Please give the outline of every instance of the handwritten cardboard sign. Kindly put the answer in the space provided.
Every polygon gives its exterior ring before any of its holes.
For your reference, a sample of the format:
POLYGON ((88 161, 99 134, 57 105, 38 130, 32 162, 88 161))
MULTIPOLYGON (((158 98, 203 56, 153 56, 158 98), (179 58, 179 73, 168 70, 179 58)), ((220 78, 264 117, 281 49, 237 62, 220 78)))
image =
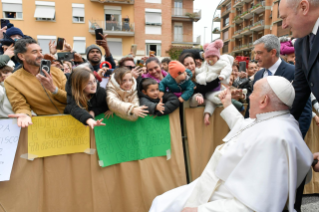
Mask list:
POLYGON ((20 127, 17 126, 16 122, 11 119, 0 119, 0 181, 5 181, 10 180, 10 177, 12 169, 16 151, 19 139, 20 131, 20 127))
MULTIPOLYGON (((140 118, 135 122, 126 121, 114 115, 114 118, 104 119, 103 122, 107 125, 94 128, 97 150, 100 161, 100 165, 104 167, 123 162, 148 158, 150 157, 165 156, 170 152, 171 146, 169 116, 164 116, 153 118, 151 115, 144 118, 140 118)), ((103 113, 95 119, 100 119, 104 117, 103 113)))
POLYGON ((90 141, 89 128, 74 118, 70 115, 63 116, 54 116, 32 117, 33 124, 28 127, 28 154, 29 159, 34 156, 39 157, 45 157, 49 156, 67 154, 83 152, 90 147, 90 141))

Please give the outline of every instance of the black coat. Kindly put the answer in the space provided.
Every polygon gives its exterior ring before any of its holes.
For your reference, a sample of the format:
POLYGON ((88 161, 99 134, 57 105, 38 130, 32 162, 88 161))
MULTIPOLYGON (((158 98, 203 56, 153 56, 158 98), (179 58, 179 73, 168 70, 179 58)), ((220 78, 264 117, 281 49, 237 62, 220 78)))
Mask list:
POLYGON ((293 85, 295 89, 295 98, 291 112, 297 120, 300 116, 307 102, 311 92, 312 92, 317 100, 319 100, 319 47, 318 49, 319 43, 319 35, 317 34, 314 41, 312 50, 310 53, 309 42, 309 38, 310 37, 306 36, 297 40, 294 45, 295 49, 295 62, 296 60, 295 68, 295 72, 293 85))
MULTIPOLYGON (((160 99, 152 99, 146 95, 145 95, 140 89, 138 93, 139 97, 140 105, 144 105, 148 107, 149 114, 151 115, 155 115, 160 116, 169 114, 173 112, 180 106, 178 98, 172 93, 170 92, 165 92, 163 97, 162 97, 165 109, 163 114, 157 110, 156 109, 157 104, 160 102, 160 99)), ((140 84, 139 88, 143 87, 140 84)))
POLYGON ((95 119, 87 112, 89 111, 93 111, 95 115, 96 116, 107 111, 108 107, 106 101, 106 92, 104 88, 100 87, 99 82, 97 85, 97 90, 96 92, 88 102, 88 110, 82 108, 77 105, 72 95, 72 88, 71 84, 72 80, 72 74, 71 74, 66 84, 67 100, 67 105, 64 111, 65 114, 70 114, 85 125, 87 125, 86 122, 89 118, 95 119))

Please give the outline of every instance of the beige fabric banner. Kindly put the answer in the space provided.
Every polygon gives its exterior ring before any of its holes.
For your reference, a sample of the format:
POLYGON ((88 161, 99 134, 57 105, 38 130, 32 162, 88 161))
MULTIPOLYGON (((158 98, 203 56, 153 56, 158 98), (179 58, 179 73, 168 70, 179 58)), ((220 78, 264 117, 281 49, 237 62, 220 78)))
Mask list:
MULTIPOLYGON (((99 167, 97 154, 91 155, 83 153, 48 157, 44 158, 36 158, 33 162, 20 158, 21 155, 27 153, 27 130, 22 128, 10 181, 0 182, 0 212, 19 212, 23 211, 30 212, 55 212, 59 211, 76 212, 141 212, 148 211, 151 205, 152 201, 156 196, 176 187, 186 184, 186 176, 182 143, 179 113, 178 109, 170 115, 170 120, 172 155, 171 159, 167 161, 165 157, 157 157, 136 161, 127 162, 103 168, 99 167)), ((94 135, 91 130, 91 148, 95 148, 95 140, 94 135)))

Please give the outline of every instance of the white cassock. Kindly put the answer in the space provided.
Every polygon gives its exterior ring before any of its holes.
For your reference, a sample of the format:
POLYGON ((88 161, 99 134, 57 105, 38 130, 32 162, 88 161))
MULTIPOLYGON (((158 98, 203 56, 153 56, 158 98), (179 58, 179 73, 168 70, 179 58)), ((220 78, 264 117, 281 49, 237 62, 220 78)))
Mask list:
POLYGON ((287 203, 288 208, 290 212, 294 211, 295 192, 307 174, 307 183, 311 178, 311 164, 313 160, 312 154, 302 138, 297 121, 290 114, 288 110, 271 112, 262 114, 258 114, 256 119, 244 119, 234 106, 230 105, 220 113, 232 131, 223 139, 225 143, 217 147, 201 176, 191 183, 171 190, 155 198, 151 207, 150 212, 179 212, 186 207, 198 207, 198 212, 249 212, 253 211, 262 212, 281 212, 287 203))

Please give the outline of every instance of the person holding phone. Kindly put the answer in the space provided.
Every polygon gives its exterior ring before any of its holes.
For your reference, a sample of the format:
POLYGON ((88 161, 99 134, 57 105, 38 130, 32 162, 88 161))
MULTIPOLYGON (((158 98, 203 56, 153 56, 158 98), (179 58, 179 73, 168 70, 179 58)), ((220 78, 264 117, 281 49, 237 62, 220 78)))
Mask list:
POLYGON ((9 118, 17 118, 18 126, 21 127, 26 127, 32 123, 31 116, 31 109, 38 115, 43 115, 62 114, 65 108, 67 101, 67 97, 65 89, 66 77, 62 71, 54 67, 50 66, 50 75, 44 70, 42 70, 44 77, 40 73, 40 66, 43 59, 42 50, 35 39, 20 39, 15 44, 15 56, 23 66, 11 75, 10 77, 5 80, 4 84, 8 98, 12 106, 12 109, 15 114, 10 114, 9 118))

